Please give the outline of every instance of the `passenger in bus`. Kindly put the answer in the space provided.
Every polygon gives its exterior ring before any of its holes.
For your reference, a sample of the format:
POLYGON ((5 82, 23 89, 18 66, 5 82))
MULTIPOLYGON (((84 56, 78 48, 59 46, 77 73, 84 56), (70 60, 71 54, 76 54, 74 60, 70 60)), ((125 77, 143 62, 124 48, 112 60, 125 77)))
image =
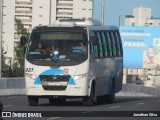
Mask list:
POLYGON ((54 50, 59 52, 60 54, 60 50, 61 50, 58 43, 55 43, 54 50))
POLYGON ((76 42, 76 44, 72 51, 73 52, 78 52, 84 54, 87 52, 87 51, 82 42, 76 42))
POLYGON ((35 52, 44 52, 42 53, 46 54, 46 50, 44 49, 44 45, 42 43, 38 43, 37 45, 37 49, 36 47, 35 52))

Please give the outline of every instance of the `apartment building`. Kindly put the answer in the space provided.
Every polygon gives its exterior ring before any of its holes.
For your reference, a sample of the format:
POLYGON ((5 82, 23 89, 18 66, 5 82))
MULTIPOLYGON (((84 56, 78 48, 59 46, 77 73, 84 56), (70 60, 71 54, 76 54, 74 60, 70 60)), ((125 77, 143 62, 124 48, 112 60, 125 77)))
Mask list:
POLYGON ((88 19, 93 17, 93 0, 46 0, 33 0, 33 7, 32 26, 41 25, 52 24, 58 19, 73 18, 77 18, 81 19, 85 18, 88 19))
POLYGON ((3 14, 3 25, 1 28, 3 27, 2 34, 2 38, 4 42, 7 46, 7 54, 5 54, 5 56, 14 58, 15 55, 14 50, 15 47, 19 41, 19 37, 21 37, 16 34, 15 27, 16 27, 15 22, 15 18, 20 19, 24 25, 25 28, 30 32, 34 26, 38 26, 52 24, 58 19, 67 18, 84 18, 89 19, 87 18, 92 18, 93 6, 93 1, 91 0, 3 0, 3 6, 2 4, 3 14))
POLYGON ((126 15, 125 18, 125 25, 128 26, 160 26, 160 18, 154 18, 152 15, 152 10, 151 8, 139 7, 138 8, 134 8, 133 11, 133 15, 126 15))

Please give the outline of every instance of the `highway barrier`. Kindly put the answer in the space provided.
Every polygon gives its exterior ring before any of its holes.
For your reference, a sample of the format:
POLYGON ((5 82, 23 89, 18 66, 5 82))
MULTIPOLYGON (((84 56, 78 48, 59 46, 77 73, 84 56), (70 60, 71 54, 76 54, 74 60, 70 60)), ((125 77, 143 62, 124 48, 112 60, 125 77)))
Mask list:
POLYGON ((123 84, 122 92, 135 93, 142 93, 147 95, 160 96, 160 88, 147 87, 142 85, 130 84, 123 84))
POLYGON ((25 93, 25 82, 24 78, 0 78, 0 96, 13 95, 24 95, 25 93))
MULTIPOLYGON (((25 95, 25 82, 24 78, 0 78, 0 96, 11 95, 25 95)), ((127 93, 127 94, 132 96, 133 94, 133 93, 141 93, 147 95, 160 96, 160 88, 147 87, 142 85, 127 84, 123 84, 123 87, 121 93, 126 93, 127 93)), ((136 95, 138 94, 134 94, 135 95, 136 95)), ((124 95, 126 94, 122 94, 124 95)))

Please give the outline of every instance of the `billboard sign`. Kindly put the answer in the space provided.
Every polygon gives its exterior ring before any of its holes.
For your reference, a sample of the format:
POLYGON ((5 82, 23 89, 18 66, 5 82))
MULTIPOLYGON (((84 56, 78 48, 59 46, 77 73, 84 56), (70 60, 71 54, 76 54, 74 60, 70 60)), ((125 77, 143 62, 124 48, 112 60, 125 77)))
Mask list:
POLYGON ((156 27, 142 26, 144 27, 138 26, 121 26, 120 28, 120 32, 122 40, 123 45, 124 57, 124 68, 160 68, 160 27, 156 27))

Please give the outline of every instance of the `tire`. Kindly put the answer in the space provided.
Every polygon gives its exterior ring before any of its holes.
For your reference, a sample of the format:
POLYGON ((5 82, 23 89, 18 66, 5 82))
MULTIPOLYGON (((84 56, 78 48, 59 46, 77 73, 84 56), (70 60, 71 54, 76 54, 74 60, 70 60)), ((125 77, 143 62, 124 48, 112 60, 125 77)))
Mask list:
POLYGON ((0 101, 0 112, 4 111, 3 110, 3 105, 0 101))
POLYGON ((91 88, 91 91, 90 96, 84 97, 83 100, 83 105, 86 106, 92 106, 94 104, 95 94, 95 84, 93 84, 91 88))
POLYGON ((112 104, 110 103, 114 103, 115 99, 115 80, 113 79, 112 87, 111 92, 111 93, 112 94, 108 95, 105 96, 106 102, 112 104))
POLYGON ((39 101, 39 98, 35 96, 28 96, 28 102, 29 106, 37 106, 39 101))
POLYGON ((98 104, 102 104, 106 103, 106 99, 105 96, 98 96, 97 98, 97 102, 98 104))
POLYGON ((58 100, 53 98, 49 98, 49 103, 52 104, 57 104, 58 100))

